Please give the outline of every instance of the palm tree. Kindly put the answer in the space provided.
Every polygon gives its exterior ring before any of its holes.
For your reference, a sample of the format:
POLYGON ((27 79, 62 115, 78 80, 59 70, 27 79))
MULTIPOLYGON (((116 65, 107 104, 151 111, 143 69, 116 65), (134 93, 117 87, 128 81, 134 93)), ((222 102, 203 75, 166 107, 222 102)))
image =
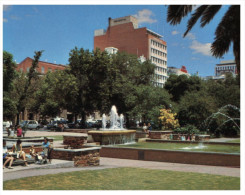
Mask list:
MULTIPOLYGON (((217 27, 215 33, 215 39, 211 46, 211 52, 214 57, 221 57, 228 52, 232 42, 233 44, 233 51, 237 67, 237 72, 240 76, 240 5, 231 5, 226 12, 217 27)), ((203 27, 210 22, 223 5, 202 5, 195 9, 194 13, 192 13, 191 18, 188 20, 187 29, 183 36, 185 37, 200 18, 201 27, 203 27)), ((194 6, 192 5, 168 5, 167 21, 172 25, 176 25, 180 23, 183 18, 189 14, 193 10, 194 6)))

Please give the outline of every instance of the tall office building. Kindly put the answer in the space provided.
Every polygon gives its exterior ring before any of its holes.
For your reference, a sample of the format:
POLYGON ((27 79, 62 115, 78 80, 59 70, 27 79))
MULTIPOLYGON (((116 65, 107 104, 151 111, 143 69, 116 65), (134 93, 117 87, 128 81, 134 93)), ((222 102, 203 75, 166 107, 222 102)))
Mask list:
POLYGON ((138 28, 138 21, 136 17, 130 16, 123 17, 114 19, 109 18, 108 22, 108 26, 107 30, 101 29, 94 31, 94 49, 99 48, 103 51, 107 48, 116 48, 120 51, 124 51, 130 54, 134 54, 141 59, 144 58, 149 59, 156 65, 154 79, 153 81, 156 86, 163 87, 163 86, 167 79, 167 46, 166 42, 161 39, 162 37, 161 35, 145 27, 138 28))

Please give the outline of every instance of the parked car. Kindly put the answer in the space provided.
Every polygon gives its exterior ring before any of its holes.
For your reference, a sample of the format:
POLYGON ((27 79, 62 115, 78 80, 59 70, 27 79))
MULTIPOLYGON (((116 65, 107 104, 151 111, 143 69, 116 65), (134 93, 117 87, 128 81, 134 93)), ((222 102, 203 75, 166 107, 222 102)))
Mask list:
POLYGON ((32 129, 30 130, 34 129, 38 130, 40 127, 39 123, 37 121, 33 120, 25 120, 21 121, 20 125, 22 128, 26 127, 28 129, 32 129))

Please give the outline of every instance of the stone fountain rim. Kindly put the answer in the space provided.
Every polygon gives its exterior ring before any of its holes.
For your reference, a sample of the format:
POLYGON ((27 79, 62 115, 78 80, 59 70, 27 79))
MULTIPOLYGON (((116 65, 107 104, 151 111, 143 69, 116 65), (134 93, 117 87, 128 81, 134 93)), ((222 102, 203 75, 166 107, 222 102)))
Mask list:
POLYGON ((106 135, 113 134, 123 134, 136 133, 136 130, 107 130, 109 131, 103 130, 100 130, 96 131, 89 131, 88 134, 108 134, 106 135))

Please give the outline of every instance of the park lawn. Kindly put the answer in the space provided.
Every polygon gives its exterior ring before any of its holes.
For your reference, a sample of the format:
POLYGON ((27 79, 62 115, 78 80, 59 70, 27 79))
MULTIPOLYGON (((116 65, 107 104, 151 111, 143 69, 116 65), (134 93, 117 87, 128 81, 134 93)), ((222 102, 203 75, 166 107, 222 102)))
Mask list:
POLYGON ((53 174, 42 176, 31 177, 7 181, 3 182, 3 189, 6 190, 240 190, 240 178, 197 173, 183 172, 160 170, 137 168, 113 168, 109 169, 79 171, 67 173, 53 174))
POLYGON ((240 138, 238 139, 227 141, 229 143, 240 143, 240 138))
POLYGON ((122 145, 117 145, 117 147, 124 147, 137 148, 156 149, 162 149, 175 150, 199 152, 212 152, 231 153, 240 153, 240 146, 221 145, 204 144, 205 148, 200 149, 193 148, 199 145, 195 143, 188 144, 190 143, 159 143, 153 142, 155 143, 149 142, 137 142, 137 143, 122 145), (187 147, 191 147, 191 149, 186 149, 187 147))
POLYGON ((49 138, 53 138, 55 140, 53 141, 58 141, 63 140, 63 135, 58 135, 56 136, 48 136, 49 138))

